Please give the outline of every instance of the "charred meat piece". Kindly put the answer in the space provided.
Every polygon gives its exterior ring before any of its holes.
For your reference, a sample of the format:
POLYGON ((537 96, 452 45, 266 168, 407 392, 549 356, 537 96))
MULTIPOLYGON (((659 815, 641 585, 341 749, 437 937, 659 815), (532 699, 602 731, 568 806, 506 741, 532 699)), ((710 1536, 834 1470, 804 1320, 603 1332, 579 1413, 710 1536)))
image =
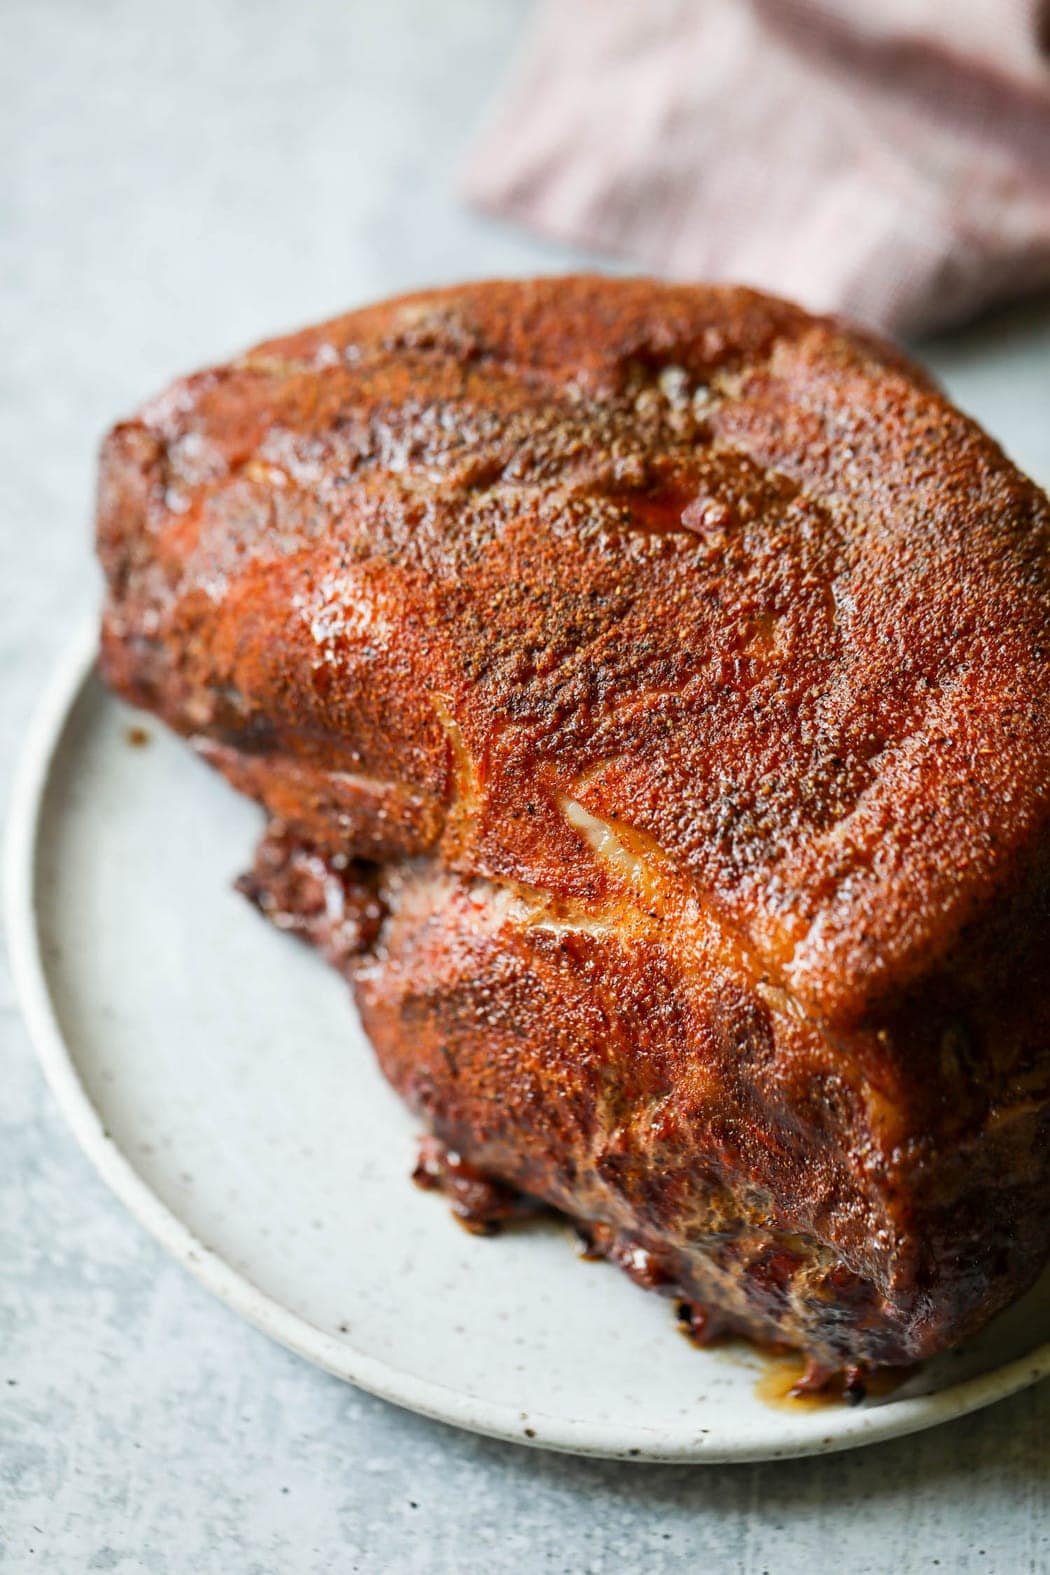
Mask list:
POLYGON ((349 978, 384 1071, 435 1137, 423 1180, 448 1185, 475 1223, 513 1213, 518 1191, 573 1216, 604 1253, 723 1326, 804 1349, 821 1373, 908 1364, 968 1336, 1034 1280, 1050 1246, 1050 506, 984 434, 895 352, 857 332, 749 291, 582 278, 478 285, 406 297, 291 336, 177 384, 105 441, 98 538, 107 580, 102 669, 120 694, 161 716, 272 819, 247 891, 266 913, 315 942, 349 978))

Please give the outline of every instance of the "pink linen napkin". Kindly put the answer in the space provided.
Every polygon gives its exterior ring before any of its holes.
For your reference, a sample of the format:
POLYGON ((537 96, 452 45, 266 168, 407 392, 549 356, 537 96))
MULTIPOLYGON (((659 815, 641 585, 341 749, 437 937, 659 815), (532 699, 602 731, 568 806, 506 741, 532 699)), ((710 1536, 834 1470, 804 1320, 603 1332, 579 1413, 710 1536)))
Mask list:
POLYGON ((671 276, 739 280, 897 332, 928 331, 1010 296, 1050 282, 1050 5, 1043 0, 799 0, 542 0, 526 52, 466 170, 466 194, 481 206, 555 236, 618 253, 671 276))

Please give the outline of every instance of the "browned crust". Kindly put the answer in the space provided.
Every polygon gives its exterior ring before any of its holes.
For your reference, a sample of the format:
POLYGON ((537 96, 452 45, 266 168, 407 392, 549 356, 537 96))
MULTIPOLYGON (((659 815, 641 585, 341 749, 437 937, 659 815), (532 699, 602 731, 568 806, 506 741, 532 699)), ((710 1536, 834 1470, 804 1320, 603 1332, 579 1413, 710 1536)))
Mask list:
MULTIPOLYGON (((119 690, 189 735, 238 787, 260 798, 310 856, 381 861, 401 894, 358 989, 386 1071, 446 1137, 503 1176, 558 1202, 565 1164, 597 1167, 596 1127, 560 1131, 551 1065, 587 1100, 673 1101, 666 1152, 640 1134, 615 1186, 568 1211, 673 1238, 694 1210, 739 1205, 750 1188, 765 1231, 805 1237, 805 1283, 844 1264, 870 1288, 869 1356, 896 1361, 959 1337, 1030 1278, 1047 1253, 1045 1139, 1050 1080, 1044 958, 1050 938, 1050 513, 1045 497, 896 351, 753 292, 583 278, 479 285, 403 298, 274 342, 179 384, 109 436, 103 455, 98 537, 110 588, 103 629, 103 669, 119 690), (481 936, 460 921, 461 892, 490 914, 509 901, 542 915, 481 936), (462 1087, 433 1060, 429 1105, 419 1071, 453 1041, 478 1065, 462 1087), (519 1024, 506 1088, 485 1073, 507 1014, 519 1024), (624 1013, 586 1048, 595 976, 624 1013), (422 964, 413 919, 440 892, 422 964), (546 978, 548 1037, 523 1028, 546 978), (701 1075, 711 1091, 704 1112, 688 1092, 701 1075), (489 1092, 508 1114, 492 1125, 489 1092)), ((793 1338, 832 1347, 798 1296, 793 1338)), ((693 1272, 711 1275, 718 1256, 708 1244, 693 1272)))

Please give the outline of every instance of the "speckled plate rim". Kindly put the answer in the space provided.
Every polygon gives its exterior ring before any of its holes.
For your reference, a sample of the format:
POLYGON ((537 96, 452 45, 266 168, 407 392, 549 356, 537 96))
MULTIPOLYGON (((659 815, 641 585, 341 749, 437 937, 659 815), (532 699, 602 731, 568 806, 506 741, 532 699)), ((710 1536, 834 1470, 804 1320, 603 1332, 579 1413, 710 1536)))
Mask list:
POLYGON ((744 1462, 832 1452, 899 1437, 963 1416, 1050 1375, 1050 1340, 1011 1362, 933 1394, 911 1397, 875 1408, 828 1412, 827 1432, 763 1447, 750 1440, 666 1436, 640 1425, 633 1434, 588 1420, 529 1413, 532 1437, 524 1437, 517 1409, 425 1380, 354 1350, 266 1295, 197 1239, 152 1191, 109 1136, 78 1075, 74 1056, 59 1028, 40 945, 36 906, 36 865, 41 816, 52 765, 68 721, 94 666, 98 626, 93 620, 83 628, 62 659, 29 728, 13 786, 4 856, 4 895, 9 953, 17 995, 47 1081, 79 1144, 110 1188, 145 1228, 210 1291, 261 1331, 336 1377, 424 1416, 519 1445, 601 1457, 681 1464, 744 1462))

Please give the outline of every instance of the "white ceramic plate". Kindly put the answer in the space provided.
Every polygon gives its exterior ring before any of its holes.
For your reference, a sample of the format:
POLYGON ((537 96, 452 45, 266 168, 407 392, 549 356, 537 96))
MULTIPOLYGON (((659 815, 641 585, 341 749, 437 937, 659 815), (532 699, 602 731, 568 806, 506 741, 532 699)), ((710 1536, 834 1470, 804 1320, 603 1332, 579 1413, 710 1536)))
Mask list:
POLYGON ((921 1429, 1006 1396, 1050 1372, 1050 1278, 963 1352, 944 1357, 891 1397, 855 1408, 772 1406, 755 1393, 767 1363, 742 1347, 699 1352, 677 1335, 670 1303, 640 1291, 609 1265, 581 1263, 561 1226, 532 1227, 484 1241, 462 1233, 437 1197, 413 1189, 414 1123, 381 1079, 343 983, 313 954, 258 919, 230 885, 249 858, 260 815, 157 725, 131 713, 105 691, 92 672, 92 631, 65 662, 27 745, 8 832, 8 914, 12 959, 27 1018, 53 1091, 86 1152, 131 1211, 210 1289, 264 1331, 330 1372, 419 1412, 502 1438, 583 1453, 680 1462, 760 1459, 845 1448, 921 1429))

